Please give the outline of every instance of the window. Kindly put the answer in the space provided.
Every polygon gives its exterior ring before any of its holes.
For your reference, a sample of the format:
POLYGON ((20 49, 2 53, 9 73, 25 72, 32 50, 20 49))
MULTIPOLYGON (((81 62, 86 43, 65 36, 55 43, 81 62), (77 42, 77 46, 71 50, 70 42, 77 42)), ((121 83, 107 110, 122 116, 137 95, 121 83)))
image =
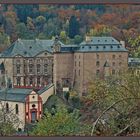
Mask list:
POLYGON ((34 109, 35 105, 35 104, 33 104, 32 106, 34 109))
POLYGON ((96 57, 97 55, 97 59, 99 59, 99 55, 97 53, 96 57))
POLYGON ((1 74, 4 74, 6 72, 3 70, 1 70, 1 74))
POLYGON ((32 73, 33 71, 33 64, 29 64, 29 73, 32 73))
POLYGON ((76 60, 75 62, 75 67, 76 65, 76 60))
POLYGON ((68 86, 69 88, 70 84, 70 79, 68 78, 62 78, 62 85, 64 86, 68 86))
POLYGON ((37 59, 37 63, 40 63, 40 59, 37 59))
POLYGON ((120 58, 123 56, 119 55, 119 59, 120 58))
POLYGON ((96 75, 99 76, 100 70, 96 70, 96 75))
POLYGON ((18 60, 20 59, 16 60, 16 64, 20 64, 20 60, 18 60))
POLYGON ((119 65, 120 66, 123 64, 120 62, 119 65))
POLYGON ((29 63, 32 64, 33 62, 32 58, 31 60, 30 58, 29 63))
POLYGON ((40 64, 37 64, 37 73, 40 73, 41 69, 40 70, 41 66, 40 64))
POLYGON ((121 74, 121 70, 119 70, 118 73, 121 74))
POLYGON ((80 75, 80 69, 79 71, 79 77, 80 75))
POLYGON ((30 85, 34 84, 33 83, 33 79, 34 78, 30 77, 29 82, 30 85))
POLYGON ((113 55, 112 58, 115 59, 115 55, 113 55))
POLYGON ((21 82, 21 78, 19 77, 17 77, 17 85, 20 86, 21 82))
POLYGON ((114 63, 113 61, 112 66, 115 66, 115 62, 114 63))
POLYGON ((76 68, 75 70, 75 77, 76 75, 76 68))
POLYGON ((48 60, 46 59, 44 59, 44 63, 47 64, 48 62, 48 60))
POLYGON ((37 85, 40 85, 40 77, 37 77, 37 85))
POLYGON ((100 62, 98 60, 96 63, 96 66, 99 66, 100 64, 100 62))
POLYGON ((18 104, 16 104, 16 114, 18 114, 19 113, 18 104))
POLYGON ((16 73, 19 74, 20 74, 20 64, 17 64, 16 67, 16 73))
POLYGON ((10 104, 6 103, 6 112, 9 112, 9 105, 10 104))
POLYGON ((48 68, 47 70, 48 66, 47 64, 44 64, 44 73, 47 73, 48 72, 48 68))
POLYGON ((115 70, 113 68, 112 72, 113 76, 115 74, 115 70))
POLYGON ((79 63, 79 68, 80 66, 80 61, 79 63))

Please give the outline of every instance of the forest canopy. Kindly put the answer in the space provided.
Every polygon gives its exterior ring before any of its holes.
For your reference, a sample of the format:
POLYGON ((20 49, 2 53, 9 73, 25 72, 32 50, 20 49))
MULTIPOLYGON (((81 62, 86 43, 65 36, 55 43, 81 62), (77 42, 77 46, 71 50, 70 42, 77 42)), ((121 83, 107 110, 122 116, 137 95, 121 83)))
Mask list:
POLYGON ((139 45, 139 39, 140 29, 139 25, 140 21, 140 5, 124 5, 126 4, 120 5, 39 5, 35 4, 29 5, 10 5, 5 4, 0 6, 0 51, 4 50, 7 47, 17 39, 19 38, 26 39, 33 39, 37 38, 42 39, 50 39, 54 36, 59 35, 62 42, 66 44, 70 43, 74 43, 78 44, 84 39, 86 35, 93 36, 112 36, 119 40, 124 40, 126 43, 126 47, 133 51, 134 49, 138 49, 139 45), (136 46, 133 45, 136 44, 136 46))

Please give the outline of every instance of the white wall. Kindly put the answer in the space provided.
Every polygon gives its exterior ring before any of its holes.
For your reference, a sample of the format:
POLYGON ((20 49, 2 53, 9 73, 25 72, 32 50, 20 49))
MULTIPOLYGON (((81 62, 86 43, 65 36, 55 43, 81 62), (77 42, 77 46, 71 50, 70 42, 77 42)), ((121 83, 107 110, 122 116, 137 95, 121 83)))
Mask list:
POLYGON ((4 106, 4 103, 6 108, 6 103, 10 104, 9 105, 9 110, 13 113, 11 114, 15 114, 19 119, 21 121, 17 124, 15 124, 15 128, 18 129, 19 128, 24 129, 25 123, 25 104, 20 102, 5 101, 1 101, 0 108, 2 108, 3 104, 4 106), (16 113, 16 104, 18 104, 18 109, 19 111, 17 115, 16 113))
POLYGON ((50 96, 54 94, 54 85, 52 85, 49 89, 45 91, 41 94, 40 95, 42 99, 43 103, 44 104, 50 96))

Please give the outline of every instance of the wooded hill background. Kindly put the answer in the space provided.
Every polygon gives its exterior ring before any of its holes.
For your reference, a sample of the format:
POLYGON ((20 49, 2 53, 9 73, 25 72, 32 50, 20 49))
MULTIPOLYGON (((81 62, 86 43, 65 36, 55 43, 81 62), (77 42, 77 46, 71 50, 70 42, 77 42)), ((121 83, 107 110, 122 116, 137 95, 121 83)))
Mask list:
MULTIPOLYGON (((0 5, 0 52, 7 47, 18 38, 27 39, 33 39, 37 38, 42 39, 50 39, 56 35, 59 35, 62 42, 67 44, 70 43, 74 43, 79 44, 85 37, 85 35, 98 36, 112 36, 120 40, 124 40, 126 43, 126 45, 131 51, 139 48, 140 36, 139 38, 140 30, 140 5, 5 5, 0 5)), ((140 56, 139 53, 134 56, 140 56)))

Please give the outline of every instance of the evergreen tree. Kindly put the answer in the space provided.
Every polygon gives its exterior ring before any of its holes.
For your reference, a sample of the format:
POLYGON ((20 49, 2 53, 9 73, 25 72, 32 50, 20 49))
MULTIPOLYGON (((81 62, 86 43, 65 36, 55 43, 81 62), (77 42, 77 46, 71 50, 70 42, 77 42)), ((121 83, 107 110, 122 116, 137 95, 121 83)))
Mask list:
POLYGON ((69 36, 70 38, 74 38, 74 36, 79 34, 79 23, 75 16, 71 16, 69 24, 69 36))

